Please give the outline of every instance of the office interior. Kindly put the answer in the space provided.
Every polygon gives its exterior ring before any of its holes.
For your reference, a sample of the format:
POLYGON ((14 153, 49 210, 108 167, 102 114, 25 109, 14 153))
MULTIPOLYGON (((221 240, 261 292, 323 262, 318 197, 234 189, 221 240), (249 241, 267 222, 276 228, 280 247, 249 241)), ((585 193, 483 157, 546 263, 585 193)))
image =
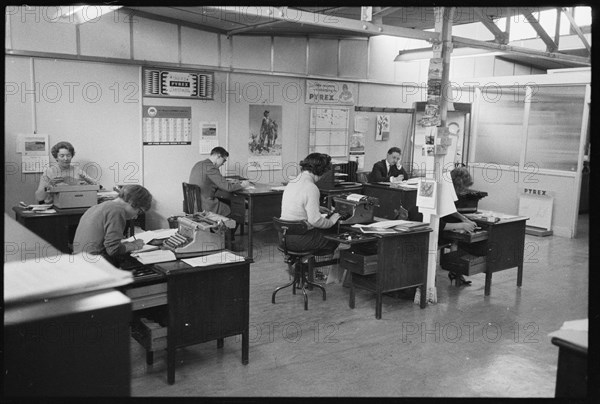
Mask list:
MULTIPOLYGON (((314 149, 311 138, 311 111, 317 107, 343 109, 347 115, 346 135, 361 134, 362 145, 354 155, 348 139, 342 152, 330 143, 335 160, 361 155, 358 172, 366 172, 394 146, 402 148, 402 163, 414 177, 434 175, 422 164, 429 156, 415 134, 419 132, 417 118, 428 101, 432 42, 450 29, 453 48, 447 67, 452 99, 441 108, 449 117, 460 116, 462 140, 451 153, 434 157, 442 168, 464 163, 473 174, 474 188, 489 195, 479 201, 478 209, 520 216, 521 197, 553 198, 542 220, 549 235, 525 234, 522 285, 518 287, 516 268, 494 273, 491 295, 486 295, 484 274, 471 276, 471 286, 453 286, 437 262, 433 281, 438 296, 421 309, 409 293, 384 293, 381 320, 374 317, 375 295, 357 290, 355 308, 348 307, 349 289, 342 279, 325 285, 328 299, 322 301, 319 290, 308 291, 309 310, 303 310, 302 297, 283 290, 272 305, 271 292, 289 280, 283 255, 277 250, 277 232, 266 222, 235 235, 237 248, 244 250, 250 232, 254 238, 254 253, 249 264, 249 361, 242 364, 240 337, 227 337, 221 350, 212 341, 177 349, 176 383, 166 383, 167 354, 158 350, 149 365, 146 351, 134 338, 127 339, 131 396, 215 396, 555 397, 559 350, 547 334, 560 329, 564 322, 588 318, 591 65, 591 7, 541 7, 528 11, 512 8, 428 7, 221 7, 63 6, 10 6, 6 8, 5 55, 5 240, 38 240, 22 226, 11 227, 19 201, 32 205, 41 174, 22 172, 22 136, 47 135, 49 146, 66 139, 77 149, 74 160, 107 189, 126 184, 143 184, 154 196, 153 208, 145 214, 145 230, 169 229, 169 218, 182 214, 182 187, 195 163, 208 157, 203 147, 202 123, 216 127, 216 143, 231 153, 221 174, 242 176, 262 185, 281 186, 298 173, 298 162, 314 149), (145 71, 205 73, 213 82, 211 98, 148 96, 145 71), (190 115, 189 137, 178 144, 145 142, 144 114, 150 106, 185 109, 190 115), (279 113, 278 142, 281 146, 277 169, 252 169, 256 155, 249 149, 256 112, 265 109, 279 113), (349 103, 315 103, 309 99, 307 83, 347 85, 354 95, 349 103), (389 117, 389 136, 378 140, 376 122, 381 114, 389 117), (434 21, 451 11, 451 25, 434 21), (368 123, 359 133, 359 121, 368 123)), ((535 204, 526 213, 538 215, 535 204)), ((437 251, 427 259, 440 259, 437 251)))

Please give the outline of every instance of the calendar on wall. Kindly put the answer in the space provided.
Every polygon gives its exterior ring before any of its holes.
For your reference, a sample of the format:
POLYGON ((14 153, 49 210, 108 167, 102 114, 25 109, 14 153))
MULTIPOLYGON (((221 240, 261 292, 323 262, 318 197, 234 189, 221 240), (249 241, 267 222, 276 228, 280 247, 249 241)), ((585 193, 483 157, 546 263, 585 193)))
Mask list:
POLYGON ((315 152, 328 154, 333 158, 341 158, 345 160, 348 158, 349 146, 348 134, 349 130, 349 109, 341 107, 324 107, 311 107, 310 114, 309 137, 309 153, 315 152))
POLYGON ((17 138, 16 148, 16 152, 22 154, 21 159, 22 157, 21 167, 22 173, 42 173, 48 168, 50 163, 49 156, 49 151, 48 134, 19 134, 17 138))
POLYGON ((155 106, 143 105, 143 115, 142 113, 143 145, 191 145, 191 107, 159 106, 155 106))

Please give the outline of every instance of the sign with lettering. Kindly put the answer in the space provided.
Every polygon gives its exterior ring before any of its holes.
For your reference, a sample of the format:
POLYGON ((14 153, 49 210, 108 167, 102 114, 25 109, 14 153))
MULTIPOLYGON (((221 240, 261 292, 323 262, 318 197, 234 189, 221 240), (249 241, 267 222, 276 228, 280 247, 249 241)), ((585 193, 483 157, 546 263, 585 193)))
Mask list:
POLYGON ((309 104, 320 104, 351 105, 355 104, 356 84, 344 82, 312 80, 306 80, 306 92, 305 102, 309 104))

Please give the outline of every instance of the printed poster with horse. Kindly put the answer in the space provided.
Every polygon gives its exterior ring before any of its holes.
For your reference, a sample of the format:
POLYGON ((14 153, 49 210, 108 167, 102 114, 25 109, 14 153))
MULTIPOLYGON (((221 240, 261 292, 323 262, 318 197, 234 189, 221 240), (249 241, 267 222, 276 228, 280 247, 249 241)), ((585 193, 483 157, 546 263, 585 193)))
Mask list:
POLYGON ((248 160, 250 170, 267 170, 280 169, 282 165, 281 157, 282 145, 281 130, 282 126, 282 106, 278 105, 272 105, 262 104, 260 105, 249 105, 249 136, 248 145, 250 154, 248 160))

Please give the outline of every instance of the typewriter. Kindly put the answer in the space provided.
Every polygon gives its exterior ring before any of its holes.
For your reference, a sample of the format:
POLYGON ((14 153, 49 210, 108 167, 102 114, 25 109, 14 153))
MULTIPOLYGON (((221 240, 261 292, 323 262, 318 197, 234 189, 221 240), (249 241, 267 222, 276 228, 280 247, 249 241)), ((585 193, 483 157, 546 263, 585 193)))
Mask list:
POLYGON ((178 228, 177 233, 165 240, 162 247, 168 249, 176 253, 186 253, 205 252, 219 250, 225 248, 225 232, 229 229, 234 229, 236 225, 235 220, 229 218, 215 213, 202 211, 197 213, 178 218, 178 228))
POLYGON ((473 213, 477 212, 478 206, 478 201, 488 195, 488 193, 483 191, 469 190, 464 193, 458 195, 458 200, 454 202, 458 212, 463 213, 473 213))
POLYGON ((376 197, 371 197, 359 194, 349 193, 351 194, 342 194, 333 197, 336 212, 340 215, 340 224, 369 223, 373 221, 374 213, 374 208, 379 205, 379 201, 376 197))

